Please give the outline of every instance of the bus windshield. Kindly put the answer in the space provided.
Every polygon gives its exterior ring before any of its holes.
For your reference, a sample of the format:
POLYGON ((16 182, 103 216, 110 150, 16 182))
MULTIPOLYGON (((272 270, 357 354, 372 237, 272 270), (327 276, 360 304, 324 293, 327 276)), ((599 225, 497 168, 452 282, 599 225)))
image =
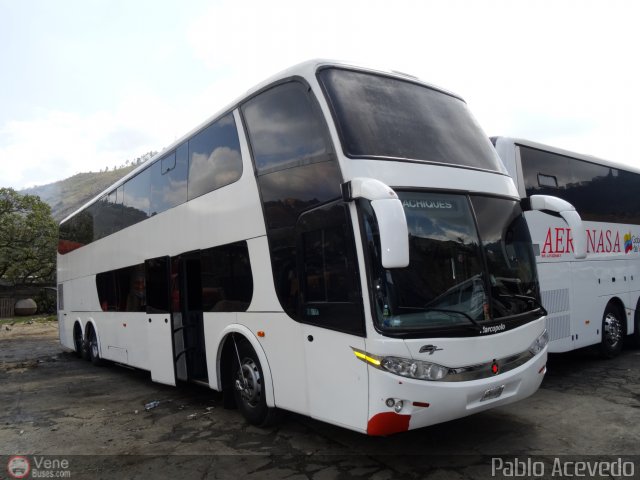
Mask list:
POLYGON ((419 83, 392 77, 336 68, 328 68, 320 71, 319 78, 331 108, 345 154, 351 158, 371 158, 418 161, 446 164, 506 173, 504 168, 495 151, 468 109, 465 102, 457 97, 419 83))
POLYGON ((380 262, 378 233, 373 213, 367 202, 362 202, 365 235, 369 253, 372 288, 378 326, 386 331, 447 330, 481 330, 482 325, 511 318, 522 318, 522 314, 538 313, 530 319, 539 317, 539 295, 535 263, 527 227, 518 202, 510 199, 460 194, 398 191, 398 195, 403 204, 408 225, 410 241, 410 263, 407 268, 383 269, 380 262))

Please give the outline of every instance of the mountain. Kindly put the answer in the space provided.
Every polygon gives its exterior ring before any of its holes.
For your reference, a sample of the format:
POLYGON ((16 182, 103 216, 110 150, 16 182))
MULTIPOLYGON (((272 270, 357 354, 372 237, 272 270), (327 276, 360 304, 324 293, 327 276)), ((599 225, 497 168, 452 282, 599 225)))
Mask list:
POLYGON ((53 218, 58 222, 65 218, 101 192, 126 175, 138 166, 154 156, 156 152, 151 151, 132 161, 131 165, 100 172, 79 173, 69 178, 48 184, 24 189, 19 193, 37 195, 51 207, 53 218))
POLYGON ((24 189, 20 193, 39 196, 45 202, 51 206, 53 216, 56 221, 60 221, 118 180, 134 169, 136 165, 105 172, 97 172, 79 173, 69 178, 41 186, 24 189))

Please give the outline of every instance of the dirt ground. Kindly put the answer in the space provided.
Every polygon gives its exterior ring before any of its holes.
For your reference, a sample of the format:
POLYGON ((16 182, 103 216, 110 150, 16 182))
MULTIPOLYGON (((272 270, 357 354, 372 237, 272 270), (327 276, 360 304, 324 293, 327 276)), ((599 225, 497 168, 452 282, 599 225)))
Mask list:
MULTIPOLYGON (((98 368, 66 351, 58 344, 56 322, 27 324, 0 325, 0 478, 7 475, 5 467, 13 455, 24 455, 30 461, 33 475, 44 459, 68 462, 66 470, 58 463, 53 475, 66 471, 68 478, 268 478, 309 479, 358 478, 380 480, 395 478, 490 479, 497 455, 507 461, 532 455, 546 464, 548 475, 556 458, 632 462, 635 478, 640 478, 640 350, 626 349, 620 357, 606 362, 587 350, 550 357, 549 370, 541 389, 525 401, 440 425, 383 438, 373 438, 289 413, 278 426, 266 430, 248 426, 237 411, 222 409, 221 395, 203 387, 184 385, 175 388, 152 383, 148 373, 111 364, 98 368), (144 405, 157 399, 160 404, 147 412, 144 405)), ((556 475, 546 478, 569 478, 556 475)))

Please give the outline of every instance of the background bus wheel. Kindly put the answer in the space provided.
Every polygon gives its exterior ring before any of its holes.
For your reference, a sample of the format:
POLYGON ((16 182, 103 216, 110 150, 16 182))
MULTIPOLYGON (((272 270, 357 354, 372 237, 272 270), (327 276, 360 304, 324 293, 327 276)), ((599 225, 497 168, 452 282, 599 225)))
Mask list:
POLYGON ((88 338, 88 348, 89 358, 92 363, 97 366, 101 366, 103 362, 99 355, 97 336, 93 327, 89 327, 88 338))
POLYGON ((632 344, 637 348, 640 348, 640 302, 639 302, 635 312, 634 321, 634 333, 631 339, 632 344))
POLYGON ((233 377, 232 375, 235 401, 244 418, 250 423, 257 426, 265 427, 276 423, 279 418, 278 409, 267 407, 264 389, 263 372, 260 363, 254 350, 247 341, 238 341, 237 344, 240 361, 240 366, 236 357, 234 360, 233 377))
POLYGON ((84 358, 84 345, 82 331, 79 323, 74 324, 74 332, 73 336, 75 353, 78 358, 84 358))
POLYGON ((613 305, 609 304, 606 308, 603 315, 601 340, 600 347, 600 353, 605 358, 612 358, 618 355, 622 351, 624 333, 623 318, 618 308, 613 305))

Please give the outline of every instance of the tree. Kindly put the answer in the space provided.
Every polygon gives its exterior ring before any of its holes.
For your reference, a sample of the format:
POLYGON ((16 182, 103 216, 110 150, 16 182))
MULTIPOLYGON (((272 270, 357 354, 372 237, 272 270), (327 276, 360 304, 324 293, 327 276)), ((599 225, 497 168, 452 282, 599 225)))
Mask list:
POLYGON ((50 206, 34 195, 23 195, 10 188, 0 188, 0 279, 13 285, 38 284, 55 283, 56 254, 58 230, 57 224, 52 217, 50 206))

